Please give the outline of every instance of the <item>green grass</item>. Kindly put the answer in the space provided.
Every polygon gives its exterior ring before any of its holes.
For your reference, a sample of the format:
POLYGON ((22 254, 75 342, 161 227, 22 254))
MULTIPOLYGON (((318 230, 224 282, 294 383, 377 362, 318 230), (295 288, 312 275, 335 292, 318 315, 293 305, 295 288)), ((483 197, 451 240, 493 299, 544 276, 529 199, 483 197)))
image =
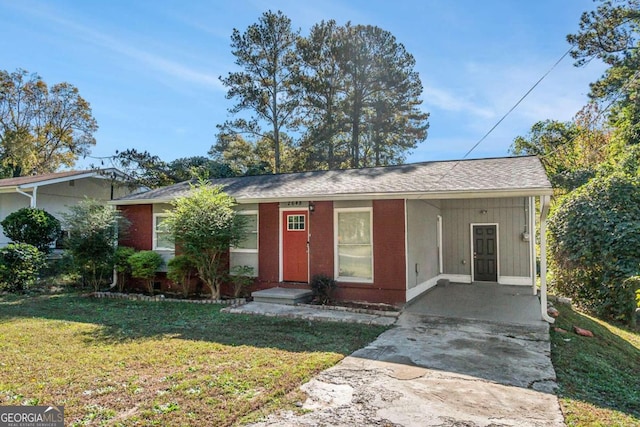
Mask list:
POLYGON ((554 326, 570 331, 565 334, 551 330, 552 349, 551 356, 560 387, 560 403, 568 426, 640 426, 640 333, 615 326, 572 310, 568 306, 558 305, 560 314, 554 326), (595 338, 581 337, 572 332, 574 325, 590 330, 595 334, 595 338))
POLYGON ((338 323, 319 323, 220 313, 220 306, 204 304, 144 302, 89 298, 71 294, 25 297, 0 295, 0 405, 18 404, 65 405, 65 425, 232 425, 293 404, 299 386, 320 371, 335 364, 348 354, 371 341, 386 328, 338 323))

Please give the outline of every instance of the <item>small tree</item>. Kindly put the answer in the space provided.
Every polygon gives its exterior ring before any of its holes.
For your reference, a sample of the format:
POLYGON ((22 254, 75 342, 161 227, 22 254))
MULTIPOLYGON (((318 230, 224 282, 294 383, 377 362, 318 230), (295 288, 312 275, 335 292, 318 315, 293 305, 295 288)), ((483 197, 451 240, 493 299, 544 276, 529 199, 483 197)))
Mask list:
POLYGON ((132 277, 145 280, 148 292, 153 296, 154 290, 154 281, 157 271, 164 263, 163 258, 157 253, 153 251, 140 251, 130 256, 128 260, 129 264, 130 264, 132 277))
POLYGON ((190 290, 190 284, 194 269, 193 261, 186 255, 178 255, 169 260, 167 264, 168 268, 167 277, 179 287, 184 297, 188 297, 190 290))
POLYGON ((222 191, 221 187, 208 184, 202 182, 192 188, 190 195, 176 199, 172 204, 174 208, 164 222, 184 254, 191 259, 201 280, 209 287, 212 299, 220 299, 220 283, 226 275, 224 269, 226 265, 225 258, 230 246, 238 244, 244 235, 245 219, 236 214, 233 208, 235 202, 233 198, 222 191))
POLYGON ((114 267, 117 273, 117 284, 119 292, 123 292, 125 287, 126 279, 127 275, 131 274, 131 266, 129 262, 129 258, 136 253, 135 249, 130 247, 123 246, 119 246, 116 250, 115 254, 114 263, 114 267))
POLYGON ((11 243, 0 250, 0 289, 4 289, 13 292, 27 289, 36 283, 40 270, 45 266, 46 260, 45 254, 39 251, 35 246, 24 243, 11 243))
POLYGON ((23 208, 10 214, 0 223, 3 228, 4 234, 15 243, 25 243, 34 246, 44 253, 48 252, 51 244, 61 237, 61 226, 59 220, 44 210, 35 208, 23 208))
POLYGON ((66 240, 66 247, 73 257, 75 263, 84 280, 97 291, 104 280, 112 271, 114 264, 114 260, 118 237, 118 231, 123 231, 128 226, 128 222, 122 218, 119 212, 113 208, 95 200, 86 199, 75 205, 70 207, 68 212, 62 215, 70 236, 66 240))

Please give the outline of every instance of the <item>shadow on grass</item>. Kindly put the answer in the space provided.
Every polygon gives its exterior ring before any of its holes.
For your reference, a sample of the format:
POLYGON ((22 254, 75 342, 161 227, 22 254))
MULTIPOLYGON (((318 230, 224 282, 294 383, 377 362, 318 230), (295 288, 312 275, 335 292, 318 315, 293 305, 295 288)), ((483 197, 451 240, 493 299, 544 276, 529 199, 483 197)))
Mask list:
POLYGON ((101 326, 96 332, 88 334, 83 338, 88 342, 116 343, 139 339, 170 336, 176 339, 197 340, 235 346, 243 345, 299 352, 332 352, 347 355, 371 342, 387 328, 383 327, 341 323, 306 321, 221 313, 219 305, 203 304, 96 299, 75 294, 33 296, 0 296, 0 324, 15 318, 40 318, 92 324, 101 326))
POLYGON ((640 337, 637 331, 627 331, 632 336, 639 336, 634 345, 599 322, 572 310, 567 306, 559 306, 560 314, 555 325, 570 332, 564 333, 551 329, 552 359, 560 387, 560 396, 586 402, 601 408, 616 410, 640 419, 640 337), (595 334, 594 338, 578 336, 572 330, 574 325, 591 331, 595 334))

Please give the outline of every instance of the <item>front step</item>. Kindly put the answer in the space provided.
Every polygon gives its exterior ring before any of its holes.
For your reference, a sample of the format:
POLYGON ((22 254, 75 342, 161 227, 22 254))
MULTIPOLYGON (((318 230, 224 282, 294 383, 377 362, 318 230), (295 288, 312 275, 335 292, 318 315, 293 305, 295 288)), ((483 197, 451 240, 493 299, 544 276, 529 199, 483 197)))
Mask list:
POLYGON ((252 297, 255 302, 271 303, 275 304, 292 305, 299 303, 306 303, 310 301, 313 295, 313 291, 306 289, 300 289, 275 287, 268 289, 252 292, 252 297))

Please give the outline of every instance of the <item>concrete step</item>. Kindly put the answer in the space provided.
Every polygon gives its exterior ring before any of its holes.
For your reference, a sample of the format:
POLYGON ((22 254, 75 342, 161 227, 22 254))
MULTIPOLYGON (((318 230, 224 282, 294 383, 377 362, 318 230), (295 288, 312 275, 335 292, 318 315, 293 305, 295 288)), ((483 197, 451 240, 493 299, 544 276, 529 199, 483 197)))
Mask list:
POLYGON ((308 302, 312 299, 313 293, 311 290, 305 289, 297 289, 276 287, 268 289, 252 292, 252 297, 255 302, 260 302, 287 305, 293 305, 299 303, 304 303, 308 302))

